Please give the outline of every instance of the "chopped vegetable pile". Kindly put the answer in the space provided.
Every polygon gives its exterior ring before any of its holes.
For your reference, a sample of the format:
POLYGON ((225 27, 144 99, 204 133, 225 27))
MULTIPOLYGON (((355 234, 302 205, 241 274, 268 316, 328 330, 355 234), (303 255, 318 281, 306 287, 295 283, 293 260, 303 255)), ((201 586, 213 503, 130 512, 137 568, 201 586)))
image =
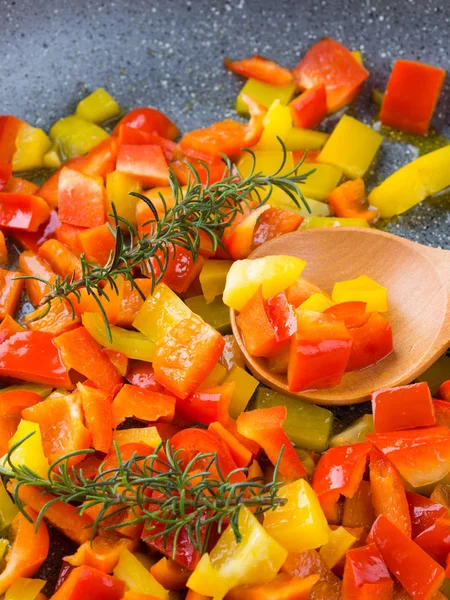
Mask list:
MULTIPOLYGON (((247 79, 235 107, 248 121, 227 119, 181 135, 174 121, 154 107, 138 107, 125 114, 105 89, 96 90, 46 132, 12 115, 0 116, 0 457, 0 596, 6 600, 362 600, 437 600, 450 596, 450 358, 444 356, 411 386, 372 390, 371 409, 351 423, 336 417, 331 411, 265 387, 249 373, 231 328, 229 306, 238 311, 237 323, 249 353, 264 360, 271 371, 287 378, 291 393, 339 384, 346 371, 369 368, 394 350, 385 287, 366 276, 335 283, 331 296, 301 276, 305 262, 289 255, 251 259, 252 251, 271 239, 301 229, 345 226, 368 227, 402 212, 450 186, 450 144, 411 161, 368 192, 365 180, 382 143, 384 128, 368 125, 344 113, 370 77, 360 53, 326 38, 309 49, 292 71, 260 56, 225 62, 227 69, 247 79), (62 560, 52 553, 55 531, 73 547, 62 560), (60 573, 58 579, 47 578, 49 564, 60 573)), ((385 93, 377 92, 381 124, 415 135, 427 134, 445 74, 437 67, 400 59, 394 65, 385 93)))

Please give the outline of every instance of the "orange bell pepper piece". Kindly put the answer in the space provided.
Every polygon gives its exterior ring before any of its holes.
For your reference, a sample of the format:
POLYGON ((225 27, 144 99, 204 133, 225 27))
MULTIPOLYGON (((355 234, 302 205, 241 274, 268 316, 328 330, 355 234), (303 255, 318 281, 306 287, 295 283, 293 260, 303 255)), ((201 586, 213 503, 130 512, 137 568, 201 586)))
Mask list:
MULTIPOLYGON (((80 515, 75 507, 58 500, 48 507, 45 513, 45 517, 48 522, 61 531, 70 539, 78 544, 82 544, 89 541, 91 535, 92 519, 86 514, 80 515)), ((38 514, 46 503, 54 499, 54 495, 43 492, 42 488, 31 486, 21 486, 19 489, 19 496, 23 503, 38 514)))
POLYGON ((6 566, 0 575, 0 594, 4 594, 13 583, 18 579, 22 577, 30 577, 34 575, 43 563, 47 557, 49 549, 49 536, 45 523, 41 521, 37 530, 35 524, 37 516, 31 509, 26 509, 31 521, 31 523, 22 513, 18 513, 12 524, 13 540, 11 548, 6 557, 6 566))
POLYGON ((394 581, 391 578, 381 555, 375 544, 370 544, 360 548, 351 549, 347 552, 344 573, 342 591, 342 596, 343 600, 393 600, 394 581))
MULTIPOLYGON (((126 279, 123 286, 123 294, 116 323, 116 325, 126 328, 131 328, 133 322, 144 301, 137 289, 131 286, 130 282, 126 279)), ((143 293, 145 298, 152 293, 152 280, 148 278, 136 278, 135 280, 136 284, 143 293)))
POLYGON ((86 230, 84 228, 71 225, 64 223, 55 229, 56 239, 66 246, 73 254, 79 257, 83 251, 83 249, 78 238, 78 234, 86 230))
POLYGON ((283 573, 279 573, 272 581, 262 584, 255 584, 240 586, 233 589, 227 594, 227 600, 309 600, 312 589, 319 580, 319 575, 310 575, 305 578, 301 578, 283 573))
POLYGON ((108 261, 115 248, 115 238, 108 225, 106 223, 102 225, 81 231, 78 235, 78 239, 82 249, 85 254, 88 261, 104 266, 108 261))
POLYGON ((24 121, 14 116, 8 115, 2 115, 0 118, 0 162, 10 164, 16 149, 16 140, 18 132, 24 121))
POLYGON ((130 360, 126 376, 127 381, 133 385, 158 392, 163 392, 166 390, 163 386, 156 382, 154 370, 152 364, 144 361, 134 360, 130 360))
POLYGON ((1 230, 0 233, 0 264, 7 264, 8 262, 8 251, 7 249, 5 237, 3 232, 1 230))
POLYGON ((25 316, 24 321, 28 328, 34 331, 42 331, 57 336, 65 332, 78 327, 80 322, 78 317, 74 315, 72 309, 67 301, 55 297, 50 304, 50 311, 45 307, 40 307, 25 316))
POLYGON ((95 227, 105 223, 106 217, 106 190, 101 178, 87 175, 66 167, 63 167, 59 175, 58 184, 58 212, 61 222, 76 226, 85 227, 95 227))
POLYGON ((57 240, 53 239, 49 239, 41 245, 38 252, 39 256, 45 260, 56 273, 63 277, 67 275, 74 276, 76 280, 81 277, 82 274, 81 265, 78 257, 74 254, 63 244, 57 240))
POLYGON ((231 431, 229 431, 222 423, 214 422, 209 425, 208 430, 210 432, 216 437, 224 442, 228 448, 237 466, 240 468, 248 467, 253 457, 249 449, 244 446, 231 431))
POLYGON ((112 533, 106 533, 101 535, 97 535, 92 541, 88 540, 83 543, 78 548, 74 555, 64 557, 64 561, 74 567, 79 567, 85 565, 99 570, 105 573, 112 573, 119 560, 122 547, 132 551, 136 549, 136 542, 130 539, 124 538, 112 533))
POLYGON ((379 119, 386 125, 414 134, 426 134, 445 78, 445 70, 430 65, 408 60, 396 60, 384 96, 379 119))
POLYGON ((86 423, 86 425, 92 436, 92 445, 94 449, 101 452, 108 453, 112 444, 112 413, 111 404, 113 399, 111 394, 102 390, 93 388, 85 384, 78 383, 77 388, 80 395, 86 423))
POLYGON ((338 42, 327 37, 313 45, 293 71, 294 80, 301 89, 310 89, 318 85, 324 85, 326 90, 328 112, 336 111, 354 99, 362 84, 369 75, 368 71, 357 61, 348 49, 338 42))
POLYGON ((36 232, 41 225, 49 220, 50 216, 50 209, 44 200, 37 196, 22 194, 4 192, 0 192, 0 226, 7 228, 36 232))
POLYGON ((234 61, 227 58, 224 59, 224 64, 227 69, 237 74, 247 78, 252 78, 276 86, 283 86, 292 82, 292 73, 286 68, 280 66, 275 62, 255 54, 250 58, 234 61))
POLYGON ((65 166, 69 168, 80 172, 86 175, 97 176, 105 179, 107 174, 111 172, 115 169, 119 146, 118 139, 111 137, 102 141, 96 146, 89 151, 86 155, 75 157, 66 162, 65 166))
POLYGON ((254 248, 278 236, 295 231, 299 228, 304 219, 300 214, 291 211, 270 207, 260 215, 253 232, 252 247, 254 248))
POLYGON ((211 597, 200 594, 192 590, 188 590, 188 592, 186 596, 186 600, 211 600, 211 597))
POLYGON ((412 385, 383 389, 372 393, 372 410, 374 417, 374 425, 376 433, 382 433, 418 427, 436 425, 435 412, 433 401, 427 382, 421 382, 412 385))
POLYGON ((28 194, 35 195, 39 187, 33 183, 26 180, 22 178, 11 176, 7 184, 2 191, 10 193, 24 194, 28 194))
POLYGON ((105 312, 109 324, 115 325, 119 314, 122 298, 124 280, 120 275, 115 279, 116 287, 107 282, 102 289, 103 294, 98 296, 104 311, 103 313, 94 297, 85 288, 79 289, 80 293, 77 297, 73 292, 69 297, 72 302, 76 315, 81 318, 84 312, 97 314, 103 317, 105 312))
POLYGON ((184 590, 188 579, 191 573, 191 572, 169 558, 163 557, 150 568, 150 572, 163 587, 168 590, 184 590))
POLYGON ((235 260, 247 258, 251 252, 254 233, 258 220, 270 207, 266 204, 237 217, 234 221, 233 225, 225 231, 222 241, 230 257, 235 260))
POLYGON ((371 223, 379 217, 379 211, 376 209, 370 209, 366 201, 365 186, 363 179, 359 178, 347 181, 336 188, 329 194, 328 201, 333 211, 337 217, 350 218, 359 218, 364 219, 371 223))
POLYGON ((194 313, 188 318, 181 321, 171 329, 169 333, 165 336, 163 342, 157 349, 153 361, 153 365, 156 381, 168 389, 178 397, 184 399, 198 387, 211 372, 218 361, 224 348, 224 341, 221 335, 194 313))
POLYGON ((96 598, 108 600, 120 600, 123 596, 125 589, 125 583, 116 578, 91 567, 85 565, 74 569, 70 572, 67 578, 52 597, 50 600, 80 600, 83 598, 96 598))
POLYGON ((74 369, 89 379, 93 381, 98 388, 109 392, 113 392, 117 385, 122 384, 122 379, 108 358, 102 351, 101 347, 95 341, 88 333, 84 327, 78 327, 78 328, 58 336, 55 340, 56 345, 60 349, 64 362, 68 368, 74 369))
POLYGON ((325 85, 321 84, 312 87, 304 92, 290 103, 291 114, 293 123, 295 127, 303 129, 312 129, 318 125, 326 116, 328 111, 327 106, 327 98, 325 85))
POLYGON ((283 428, 283 424, 287 415, 287 411, 285 406, 278 406, 270 408, 254 410, 242 413, 237 420, 237 429, 240 434, 256 442, 263 448, 272 464, 275 465, 279 456, 282 447, 284 447, 279 467, 279 471, 282 476, 288 478, 298 478, 306 476, 306 472, 300 460, 297 455, 293 446, 283 428))
POLYGON ((8 315, 13 315, 20 300, 21 293, 25 282, 23 279, 16 279, 23 274, 19 272, 0 269, 0 318, 3 319, 8 315))
POLYGON ((167 185, 169 180, 169 174, 167 162, 160 145, 121 145, 117 159, 116 170, 131 176, 141 182, 143 186, 148 187, 167 185))
POLYGON ((407 537, 411 538, 411 521, 408 503, 404 486, 400 475, 395 467, 387 457, 375 449, 372 449, 370 455, 370 476, 372 497, 372 501, 375 511, 376 516, 383 514, 403 532, 407 537))
POLYGON ((167 161, 172 160, 174 151, 176 147, 175 142, 155 134, 146 132, 142 130, 136 129, 127 124, 119 125, 118 132, 118 136, 119 146, 126 145, 155 145, 161 148, 167 161))
MULTIPOLYGON (((25 251, 20 254, 19 261, 19 267, 23 275, 37 277, 52 284, 55 282, 56 276, 52 269, 47 265, 41 257, 30 251, 25 251)), ((29 300, 35 306, 37 306, 41 300, 48 292, 49 288, 44 282, 34 279, 25 279, 25 285, 29 300)))
POLYGON ((108 357, 118 372, 122 377, 126 376, 129 364, 129 360, 127 356, 125 356, 122 352, 107 349, 103 349, 103 351, 108 357))
POLYGON ((445 576, 445 570, 412 540, 411 540, 383 515, 380 515, 375 522, 369 535, 368 542, 375 543, 382 556, 384 562, 389 570, 398 580, 414 599, 431 599, 434 593, 438 591, 442 584, 445 576))
POLYGON ((48 333, 37 331, 19 331, 0 343, 0 377, 11 377, 32 383, 39 383, 51 385, 55 387, 70 388, 72 384, 69 378, 67 370, 62 360, 57 347, 53 342, 53 337, 48 333))
POLYGON ((344 506, 342 516, 342 524, 344 527, 351 528, 363 527, 369 530, 375 520, 375 515, 371 497, 371 486, 369 481, 362 480, 359 485, 357 491, 350 497, 346 497, 344 501, 344 506))
POLYGON ((315 469, 312 482, 312 486, 318 497, 327 519, 332 522, 336 520, 337 503, 341 495, 350 498, 356 493, 365 472, 369 453, 371 449, 371 443, 365 442, 348 446, 342 446, 331 448, 322 455, 315 469))
POLYGON ((21 411, 42 401, 42 397, 37 393, 25 390, 9 390, 0 395, 0 417, 7 417, 16 416, 20 418, 21 411))
POLYGON ((366 303, 357 301, 349 301, 336 304, 324 310, 324 314, 331 315, 339 321, 343 321, 347 328, 354 328, 363 326, 368 320, 371 314, 366 312, 366 303))
MULTIPOLYGON (((191 252, 179 246, 172 245, 168 250, 169 254, 166 262, 163 252, 158 252, 158 258, 152 258, 148 261, 152 266, 156 279, 158 279, 161 273, 161 268, 158 259, 166 266, 164 274, 161 281, 177 293, 181 293, 185 292, 200 273, 204 263, 204 258, 200 256, 194 261, 191 252)), ((150 278, 152 272, 149 264, 143 270, 150 278)))
POLYGON ((178 136, 179 132, 178 128, 163 112, 151 107, 140 107, 132 110, 119 120, 113 132, 113 136, 117 136, 119 132, 120 126, 125 125, 134 129, 148 133, 153 134, 172 140, 178 136))
MULTIPOLYGON (((85 427, 80 399, 77 394, 54 398, 50 397, 37 404, 22 411, 22 418, 39 424, 41 432, 44 451, 50 463, 69 452, 90 448, 91 436, 89 430, 85 427)), ((79 463, 85 456, 80 454, 71 457, 68 462, 72 465, 79 463)))
POLYGON ((203 185, 216 183, 222 179, 227 172, 227 168, 224 162, 219 162, 208 165, 208 169, 199 161, 192 157, 181 155, 182 157, 169 163, 169 166, 173 172, 179 183, 183 186, 187 185, 190 179, 192 181, 193 176, 192 172, 187 163, 195 168, 200 178, 200 181, 203 185))
POLYGON ((175 398, 172 396, 137 387, 133 385, 125 384, 115 397, 112 403, 112 407, 113 427, 115 428, 128 417, 134 417, 145 422, 153 422, 161 419, 168 420, 172 420, 175 412, 175 398))
POLYGON ((290 553, 286 561, 281 568, 281 572, 297 577, 304 578, 316 574, 320 576, 319 580, 314 586, 311 593, 311 598, 318 600, 342 600, 342 595, 341 591, 342 585, 341 581, 327 566, 317 550, 308 550, 300 553, 290 553))
POLYGON ((312 283, 300 276, 295 283, 288 287, 285 291, 288 302, 296 308, 314 294, 317 293, 324 294, 323 290, 316 285, 312 283))

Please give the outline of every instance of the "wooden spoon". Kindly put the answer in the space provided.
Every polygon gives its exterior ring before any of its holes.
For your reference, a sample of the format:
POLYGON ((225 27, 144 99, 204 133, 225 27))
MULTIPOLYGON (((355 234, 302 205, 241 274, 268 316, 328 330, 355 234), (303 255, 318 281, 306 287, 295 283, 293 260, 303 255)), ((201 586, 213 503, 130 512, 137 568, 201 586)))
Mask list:
POLYGON ((262 360, 249 356, 237 325, 235 312, 231 309, 231 321, 233 332, 246 360, 247 365, 256 377, 273 389, 299 397, 309 402, 326 405, 342 405, 358 403, 369 399, 370 394, 375 390, 409 383, 426 370, 450 345, 450 252, 421 245, 375 229, 355 228, 322 228, 287 234, 263 244, 250 255, 251 259, 272 255, 288 255, 300 257, 308 262, 303 275, 329 293, 336 281, 352 279, 360 275, 367 275, 388 289, 389 311, 387 315, 393 329, 394 353, 375 365, 361 371, 346 374, 338 386, 312 391, 292 394, 288 391, 286 376, 271 373, 262 360))

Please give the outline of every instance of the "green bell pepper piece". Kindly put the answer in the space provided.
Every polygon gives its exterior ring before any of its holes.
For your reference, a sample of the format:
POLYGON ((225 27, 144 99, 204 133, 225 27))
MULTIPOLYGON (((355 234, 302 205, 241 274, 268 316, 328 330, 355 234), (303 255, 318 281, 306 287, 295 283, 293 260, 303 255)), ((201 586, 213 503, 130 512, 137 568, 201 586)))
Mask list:
POLYGON ((374 423, 372 414, 366 414, 352 423, 352 424, 339 433, 338 433, 331 437, 329 445, 333 447, 335 446, 350 445, 365 441, 366 435, 374 432, 374 423))
POLYGON ((185 303, 189 307, 191 311, 195 313, 203 319, 207 323, 223 334, 231 333, 230 308, 224 304, 221 297, 216 297, 214 301, 208 304, 203 295, 199 295, 186 299, 185 303))

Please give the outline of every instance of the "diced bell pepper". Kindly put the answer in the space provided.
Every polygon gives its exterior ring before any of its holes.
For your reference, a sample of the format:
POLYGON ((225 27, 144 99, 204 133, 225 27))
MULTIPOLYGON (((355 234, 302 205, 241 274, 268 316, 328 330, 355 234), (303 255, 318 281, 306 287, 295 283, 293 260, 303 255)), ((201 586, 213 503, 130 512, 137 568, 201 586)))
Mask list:
POLYGON ((104 88, 98 88, 78 103, 75 114, 81 118, 87 121, 98 124, 117 116, 120 114, 120 107, 111 95, 104 88))
POLYGON ((51 142, 48 136, 42 129, 34 127, 24 122, 19 129, 16 140, 16 150, 12 159, 13 172, 29 171, 35 169, 44 167, 43 160, 44 156, 51 146, 51 142))
POLYGON ((385 312, 388 310, 387 295, 387 289, 366 275, 362 275, 355 279, 335 283, 332 293, 332 300, 336 303, 340 303, 352 301, 357 301, 366 302, 366 312, 385 312))
POLYGON ((52 140, 57 143, 65 159, 86 154, 103 140, 109 137, 108 133, 97 125, 75 115, 71 115, 56 122, 50 129, 50 136, 52 140))

